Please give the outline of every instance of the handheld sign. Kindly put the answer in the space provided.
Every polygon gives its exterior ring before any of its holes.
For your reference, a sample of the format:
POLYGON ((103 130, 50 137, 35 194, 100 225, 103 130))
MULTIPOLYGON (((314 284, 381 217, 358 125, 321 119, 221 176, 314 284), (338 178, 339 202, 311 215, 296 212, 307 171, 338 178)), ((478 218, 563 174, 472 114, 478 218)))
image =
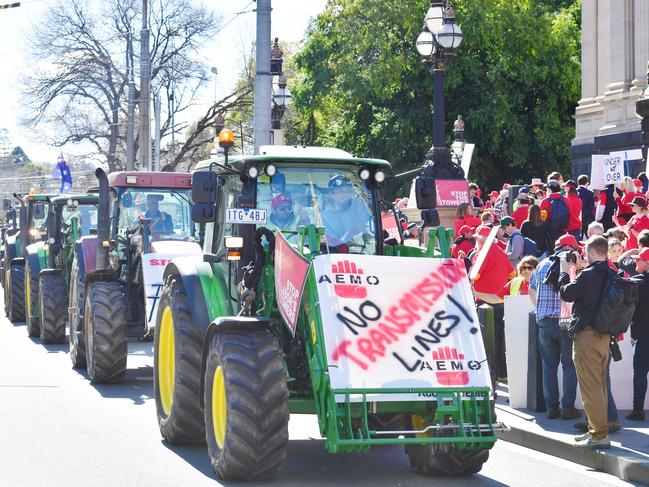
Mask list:
POLYGON ((274 260, 275 264, 275 287, 277 292, 276 297, 278 308, 286 325, 294 337, 298 319, 299 307, 310 265, 309 261, 294 248, 287 241, 280 231, 276 233, 274 260))

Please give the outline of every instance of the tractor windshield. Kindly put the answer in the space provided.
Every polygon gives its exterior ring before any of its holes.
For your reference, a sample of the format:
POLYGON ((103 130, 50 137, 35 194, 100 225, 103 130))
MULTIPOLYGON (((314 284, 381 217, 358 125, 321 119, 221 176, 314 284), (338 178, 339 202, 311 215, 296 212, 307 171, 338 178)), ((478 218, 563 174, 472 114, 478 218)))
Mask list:
POLYGON ((372 193, 364 181, 360 180, 355 169, 347 167, 299 167, 281 166, 273 177, 263 175, 258 178, 257 207, 267 210, 268 226, 274 230, 281 230, 290 242, 295 242, 298 226, 312 224, 325 227, 326 242, 332 251, 354 253, 374 254, 376 250, 376 229, 372 210, 373 206, 372 193))
POLYGON ((119 229, 121 233, 138 226, 141 219, 148 219, 152 239, 195 239, 196 226, 191 220, 190 189, 129 188, 122 188, 119 195, 119 229))
POLYGON ((72 222, 72 219, 76 217, 79 225, 79 236, 86 236, 91 234, 91 230, 96 230, 97 226, 97 205, 90 205, 72 206, 66 205, 62 211, 62 218, 63 230, 65 231, 72 222))

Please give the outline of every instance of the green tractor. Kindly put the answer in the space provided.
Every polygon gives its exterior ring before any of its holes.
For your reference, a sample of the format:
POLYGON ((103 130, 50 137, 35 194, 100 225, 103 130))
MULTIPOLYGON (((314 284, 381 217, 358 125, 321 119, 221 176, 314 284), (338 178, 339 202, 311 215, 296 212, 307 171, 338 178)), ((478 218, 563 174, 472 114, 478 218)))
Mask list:
POLYGON ((490 375, 474 302, 464 264, 449 257, 451 231, 440 227, 434 210, 425 212, 429 239, 426 247, 405 246, 402 239, 389 238, 384 227, 392 214, 381 189, 391 165, 385 160, 360 159, 337 149, 268 147, 258 156, 200 162, 192 180, 194 220, 204 225, 204 255, 175 258, 167 265, 157 316, 154 349, 154 386, 159 428, 164 439, 173 444, 206 443, 214 470, 222 479, 257 480, 273 477, 287 454, 289 414, 316 414, 328 453, 364 452, 374 445, 403 444, 413 467, 422 474, 470 475, 480 470, 496 440, 490 375))
POLYGON ((46 217, 50 207, 49 198, 57 196, 53 194, 31 194, 23 196, 14 193, 14 197, 20 202, 18 231, 6 239, 5 253, 3 259, 5 311, 10 320, 16 322, 22 322, 27 321, 27 326, 30 336, 38 336, 38 320, 26 320, 26 310, 25 275, 26 250, 27 246, 44 238, 46 234, 46 217))
POLYGON ((68 312, 68 294, 77 248, 80 244, 81 239, 96 231, 98 196, 93 194, 63 195, 49 199, 49 211, 46 224, 46 238, 26 246, 25 282, 26 314, 28 321, 28 330, 31 336, 39 335, 42 343, 65 343, 65 325, 68 312))

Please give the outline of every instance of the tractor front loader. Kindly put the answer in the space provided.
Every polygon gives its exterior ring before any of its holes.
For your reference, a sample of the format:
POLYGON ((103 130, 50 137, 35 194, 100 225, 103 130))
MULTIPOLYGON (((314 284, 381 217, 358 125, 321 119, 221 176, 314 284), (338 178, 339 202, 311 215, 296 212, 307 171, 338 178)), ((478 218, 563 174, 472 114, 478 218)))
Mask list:
POLYGON ((76 254, 77 258, 71 273, 72 282, 69 309, 71 358, 75 367, 86 366, 91 380, 97 383, 111 383, 121 381, 126 371, 129 337, 145 340, 153 337, 156 311, 162 286, 162 274, 166 263, 178 255, 200 254, 201 250, 197 240, 197 226, 191 221, 191 177, 190 173, 119 172, 106 175, 103 170, 97 169, 96 173, 99 183, 98 220, 96 236, 83 237, 76 254))
MULTIPOLYGON (((334 453, 367 451, 373 445, 402 444, 414 468, 424 474, 464 475, 479 472, 496 440, 490 377, 472 294, 463 262, 450 258, 450 229, 430 228, 427 248, 404 246, 403 240, 385 239, 381 220, 390 215, 381 190, 390 166, 386 160, 360 159, 336 149, 266 147, 259 156, 201 162, 193 176, 194 220, 205 224, 204 255, 173 259, 167 266, 157 315, 154 351, 154 382, 158 421, 162 436, 171 443, 206 443, 214 471, 223 479, 257 480, 273 477, 287 455, 289 413, 316 414, 327 451, 334 453)), ((426 221, 434 220, 434 212, 428 211, 426 221)))
POLYGON ((98 196, 89 194, 81 195, 62 195, 49 199, 49 211, 46 222, 46 238, 26 246, 26 263, 25 286, 27 299, 26 313, 31 323, 35 323, 42 343, 65 343, 65 325, 68 314, 68 293, 70 286, 70 277, 75 257, 75 251, 78 241, 96 229, 97 209, 98 196))

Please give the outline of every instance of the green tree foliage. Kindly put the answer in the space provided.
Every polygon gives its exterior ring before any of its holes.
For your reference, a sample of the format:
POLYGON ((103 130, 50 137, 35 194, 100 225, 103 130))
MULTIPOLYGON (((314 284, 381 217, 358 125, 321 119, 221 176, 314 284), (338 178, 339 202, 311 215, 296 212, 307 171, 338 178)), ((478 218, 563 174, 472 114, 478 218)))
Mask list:
MULTIPOLYGON (((529 181, 531 177, 543 177, 552 170, 567 170, 569 166, 568 148, 574 135, 573 113, 580 93, 580 1, 494 0, 454 0, 453 5, 465 38, 447 72, 445 94, 449 143, 453 119, 462 114, 466 124, 466 140, 476 144, 470 178, 492 188, 503 182, 529 181)), ((358 155, 385 158, 391 161, 398 171, 417 168, 432 142, 432 77, 414 47, 429 3, 424 0, 405 2, 386 2, 382 0, 330 0, 326 9, 311 25, 303 48, 296 54, 297 78, 292 87, 294 108, 299 115, 291 143, 311 142, 343 148, 358 155)))

